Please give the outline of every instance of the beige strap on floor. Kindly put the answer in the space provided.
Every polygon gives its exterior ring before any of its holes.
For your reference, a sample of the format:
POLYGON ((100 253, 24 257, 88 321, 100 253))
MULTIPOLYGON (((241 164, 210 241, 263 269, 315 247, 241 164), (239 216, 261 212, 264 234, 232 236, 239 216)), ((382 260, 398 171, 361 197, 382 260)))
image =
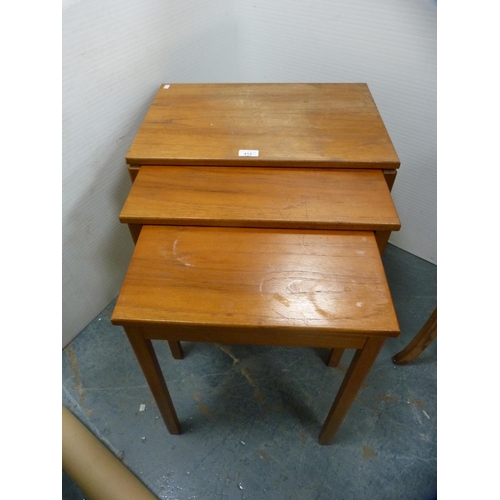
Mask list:
POLYGON ((103 445, 68 409, 62 406, 62 468, 91 500, 158 500, 127 468, 124 464, 103 445))

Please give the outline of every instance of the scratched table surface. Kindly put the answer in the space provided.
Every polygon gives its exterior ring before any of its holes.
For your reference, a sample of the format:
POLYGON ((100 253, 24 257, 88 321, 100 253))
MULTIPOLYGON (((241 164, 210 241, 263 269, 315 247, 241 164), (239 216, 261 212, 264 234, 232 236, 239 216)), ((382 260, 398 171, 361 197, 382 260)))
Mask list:
POLYGON ((313 229, 372 230, 392 231, 400 229, 400 222, 393 201, 382 172, 375 170, 309 169, 298 168, 202 167, 142 166, 133 184, 120 214, 120 222, 135 224, 185 225, 313 229))
MULTIPOLYGON (((387 341, 335 439, 335 446, 318 446, 317 435, 352 355, 347 351, 338 368, 328 368, 325 364, 329 349, 184 343, 185 359, 179 362, 172 358, 166 342, 154 342, 157 353, 184 431, 179 437, 167 433, 151 394, 122 328, 111 325, 110 319, 115 303, 111 303, 62 353, 63 402, 161 499, 271 499, 275 500, 344 499, 431 499, 436 497, 436 370, 437 348, 434 342, 412 365, 394 366, 391 357, 404 347, 422 326, 436 305, 436 267, 389 244, 383 259, 402 333, 399 337, 387 341)), ((82 494, 66 480, 63 500, 81 500, 82 494)))
POLYGON ((291 84, 181 84, 161 85, 126 156, 128 165, 219 165, 274 166, 395 169, 399 167, 399 159, 368 87, 365 83, 330 83, 316 84, 295 83, 291 84))

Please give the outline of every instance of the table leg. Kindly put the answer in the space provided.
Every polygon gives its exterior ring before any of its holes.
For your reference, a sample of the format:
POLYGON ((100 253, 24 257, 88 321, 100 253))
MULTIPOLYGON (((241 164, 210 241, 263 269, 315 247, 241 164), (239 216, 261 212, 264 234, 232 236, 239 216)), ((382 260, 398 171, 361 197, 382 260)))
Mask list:
POLYGON ((391 192, 396 178, 397 172, 396 170, 383 170, 383 174, 390 192, 391 192))
POLYGON ((181 434, 180 424, 177 416, 156 355, 151 340, 144 338, 140 329, 136 327, 126 327, 125 331, 135 353, 141 367, 144 375, 151 390, 167 428, 171 434, 181 434))
POLYGON ((406 365, 422 353, 432 342, 437 336, 437 308, 436 308, 420 331, 418 333, 403 350, 396 354, 393 359, 394 364, 401 365, 406 365))
POLYGON ((136 177, 137 177, 139 170, 140 167, 139 167, 135 165, 128 165, 128 172, 132 183, 134 182, 136 177))
POLYGON ((168 341, 168 342, 173 358, 179 360, 184 358, 182 347, 180 342, 178 341, 168 341))
POLYGON ((134 244, 136 244, 142 228, 142 224, 128 224, 128 227, 133 240, 134 244))
POLYGON ((383 254, 386 247, 389 239, 391 235, 391 231, 375 231, 375 236, 378 248, 381 255, 383 254))
POLYGON ((332 367, 336 367, 338 366, 343 355, 345 349, 339 348, 332 348, 328 359, 327 362, 327 366, 332 367))
POLYGON ((366 376, 369 372, 377 356, 385 341, 385 338, 368 338, 363 348, 356 350, 355 354, 332 406, 319 435, 319 443, 323 445, 330 444, 333 438, 340 426, 356 396, 366 376))

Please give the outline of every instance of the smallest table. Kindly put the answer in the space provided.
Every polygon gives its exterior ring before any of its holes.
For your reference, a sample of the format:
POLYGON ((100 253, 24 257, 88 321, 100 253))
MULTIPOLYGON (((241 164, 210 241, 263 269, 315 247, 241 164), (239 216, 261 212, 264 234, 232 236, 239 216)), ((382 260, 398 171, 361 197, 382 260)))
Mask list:
POLYGON ((319 436, 320 444, 329 444, 333 438, 386 339, 399 335, 399 327, 374 234, 369 231, 341 231, 214 227, 152 226, 146 225, 142 229, 111 320, 114 325, 123 325, 169 431, 174 434, 180 434, 180 425, 152 345, 151 339, 168 340, 175 358, 182 358, 181 341, 357 349, 319 436))

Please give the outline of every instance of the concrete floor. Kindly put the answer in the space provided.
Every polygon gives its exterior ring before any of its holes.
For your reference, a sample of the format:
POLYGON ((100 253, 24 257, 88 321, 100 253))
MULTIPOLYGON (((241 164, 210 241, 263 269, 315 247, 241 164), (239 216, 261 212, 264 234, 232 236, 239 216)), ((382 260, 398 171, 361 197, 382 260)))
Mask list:
MULTIPOLYGON (((437 267, 389 244, 383 259, 402 333, 399 338, 387 341, 332 445, 319 446, 317 437, 352 355, 348 350, 338 368, 326 368, 327 349, 183 343, 185 359, 178 362, 172 358, 166 342, 153 342, 183 429, 183 435, 173 436, 168 433, 122 328, 111 326, 112 302, 62 353, 63 403, 89 428, 161 499, 298 499, 406 499, 431 500, 437 495, 436 425, 437 417, 436 384, 437 342, 432 343, 411 365, 395 366, 391 358, 408 343, 424 324, 436 305, 437 267), (146 404, 146 411, 138 411, 141 404, 146 404)), ((63 472, 63 500, 81 499, 86 497, 63 472)))

